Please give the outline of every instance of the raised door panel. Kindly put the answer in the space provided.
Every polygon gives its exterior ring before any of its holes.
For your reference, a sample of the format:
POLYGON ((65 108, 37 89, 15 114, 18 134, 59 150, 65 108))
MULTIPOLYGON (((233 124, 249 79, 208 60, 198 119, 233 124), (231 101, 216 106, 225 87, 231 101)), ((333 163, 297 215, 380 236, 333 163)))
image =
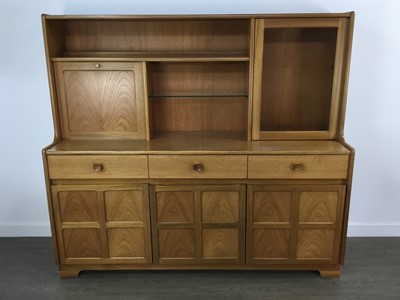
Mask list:
POLYGON ((166 228, 164 229, 159 229, 158 233, 159 255, 160 262, 172 262, 182 260, 193 260, 196 258, 195 239, 195 229, 179 228, 166 228))
POLYGON ((273 263, 278 261, 282 263, 286 262, 289 258, 291 242, 290 238, 292 230, 293 214, 292 216, 293 200, 292 191, 288 189, 284 186, 276 189, 259 186, 248 186, 248 212, 247 257, 249 262, 256 263, 273 263))
POLYGON ((202 222, 210 223, 235 223, 239 221, 239 214, 240 194, 235 191, 204 191, 201 195, 202 222))
POLYGON ((109 254, 110 258, 136 259, 145 260, 146 256, 146 243, 145 232, 143 228, 111 228, 107 230, 109 247, 109 254))
POLYGON ((202 186, 154 186, 152 193, 152 203, 151 207, 153 223, 152 227, 153 233, 153 251, 156 261, 162 264, 179 263, 235 263, 244 262, 244 186, 229 185, 223 186, 202 186))
POLYGON ((146 263, 151 261, 150 225, 147 187, 141 186, 128 186, 127 188, 107 190, 104 193, 105 225, 107 229, 108 247, 109 257, 114 260, 118 259, 122 262, 146 263))
POLYGON ((104 264, 135 263, 151 262, 150 224, 147 186, 95 185, 91 186, 79 185, 57 185, 52 187, 52 194, 54 214, 56 222, 60 260, 61 264, 93 264, 100 263, 104 264))
POLYGON ((237 259, 239 256, 239 233, 238 229, 234 228, 210 228, 202 230, 202 255, 204 259, 237 259))
POLYGON ((145 111, 146 103, 144 88, 144 64, 128 62, 120 63, 112 62, 55 62, 57 88, 61 102, 61 125, 63 136, 67 138, 112 138, 145 139, 146 135, 145 111))
POLYGON ((270 259, 272 260, 277 259, 282 260, 290 258, 289 257, 290 229, 262 228, 258 228, 253 230, 253 238, 252 251, 251 255, 255 260, 264 259, 270 259))
POLYGON ((92 228, 73 228, 69 229, 67 228, 63 230, 63 236, 62 236, 64 247, 65 259, 91 259, 95 258, 99 259, 102 258, 100 230, 92 228))

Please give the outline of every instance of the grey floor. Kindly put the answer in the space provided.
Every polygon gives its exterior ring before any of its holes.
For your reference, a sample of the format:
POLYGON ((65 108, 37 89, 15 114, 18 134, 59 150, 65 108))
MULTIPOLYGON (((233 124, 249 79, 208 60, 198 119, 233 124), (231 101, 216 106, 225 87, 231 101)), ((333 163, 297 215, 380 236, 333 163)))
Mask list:
POLYGON ((52 259, 51 243, 49 238, 0 238, 0 299, 61 299, 111 299, 115 300, 124 299, 231 299, 294 299, 298 300, 329 299, 400 299, 400 238, 350 238, 348 242, 346 262, 340 279, 321 279, 317 272, 301 271, 116 271, 82 272, 78 279, 59 279, 57 271, 52 259))

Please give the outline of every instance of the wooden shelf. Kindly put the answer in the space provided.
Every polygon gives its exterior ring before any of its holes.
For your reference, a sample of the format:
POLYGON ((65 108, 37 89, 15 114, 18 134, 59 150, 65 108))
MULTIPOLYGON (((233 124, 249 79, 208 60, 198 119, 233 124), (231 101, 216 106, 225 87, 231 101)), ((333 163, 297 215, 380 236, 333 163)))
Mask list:
POLYGON ((177 62, 244 62, 249 61, 249 55, 242 52, 117 52, 91 51, 85 52, 64 52, 62 57, 56 57, 51 60, 56 61, 141 61, 160 62, 164 61, 177 62))
POLYGON ((229 98, 246 98, 247 101, 248 95, 244 94, 234 94, 230 95, 220 94, 208 94, 206 95, 149 95, 149 98, 159 99, 162 98, 220 98, 224 99, 229 98))

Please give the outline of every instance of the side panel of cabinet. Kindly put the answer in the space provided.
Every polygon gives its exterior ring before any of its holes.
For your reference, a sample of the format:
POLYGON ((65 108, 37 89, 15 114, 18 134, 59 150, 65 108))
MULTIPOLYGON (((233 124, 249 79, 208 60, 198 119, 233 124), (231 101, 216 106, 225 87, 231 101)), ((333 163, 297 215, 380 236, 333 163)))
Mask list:
POLYGON ((238 185, 228 185, 224 186, 158 186, 152 187, 151 196, 152 225, 153 247, 154 261, 163 264, 188 263, 244 263, 245 196, 245 187, 238 185))
POLYGON ((345 190, 345 186, 264 186, 254 185, 248 187, 247 226, 247 259, 248 263, 302 264, 306 263, 323 264, 339 264, 345 190))
POLYGON ((57 239, 61 264, 138 263, 146 263, 151 262, 151 249, 150 224, 147 185, 141 185, 132 186, 100 185, 86 186, 76 185, 54 185, 52 189, 52 197, 57 234, 57 239))
POLYGON ((343 87, 343 74, 345 67, 345 60, 346 38, 350 27, 348 18, 297 18, 295 19, 260 19, 256 21, 256 27, 254 77, 254 90, 252 136, 253 140, 278 139, 331 139, 338 136, 338 125, 339 111, 341 107, 343 87))
POLYGON ((60 106, 61 126, 63 137, 68 138, 112 138, 145 139, 147 130, 146 120, 147 102, 145 90, 145 63, 125 62, 121 63, 113 62, 54 62, 58 95, 60 99, 60 106))

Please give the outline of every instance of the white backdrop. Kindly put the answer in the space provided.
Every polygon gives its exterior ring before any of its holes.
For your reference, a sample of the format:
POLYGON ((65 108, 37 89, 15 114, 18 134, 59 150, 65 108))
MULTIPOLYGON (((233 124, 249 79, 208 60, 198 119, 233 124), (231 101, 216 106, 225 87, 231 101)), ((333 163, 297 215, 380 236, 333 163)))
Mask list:
POLYGON ((0 236, 46 236, 50 233, 41 155, 41 149, 52 141, 53 136, 51 114, 40 17, 42 13, 55 14, 213 14, 323 12, 337 12, 356 11, 356 19, 345 131, 346 140, 357 149, 350 217, 349 236, 400 236, 400 92, 400 15, 400 0, 337 0, 333 1, 319 0, 258 0, 172 0, 168 1, 142 0, 39 0, 35 1, 17 0, 0 0, 1 9, 0 16, 0 165, 0 236))

